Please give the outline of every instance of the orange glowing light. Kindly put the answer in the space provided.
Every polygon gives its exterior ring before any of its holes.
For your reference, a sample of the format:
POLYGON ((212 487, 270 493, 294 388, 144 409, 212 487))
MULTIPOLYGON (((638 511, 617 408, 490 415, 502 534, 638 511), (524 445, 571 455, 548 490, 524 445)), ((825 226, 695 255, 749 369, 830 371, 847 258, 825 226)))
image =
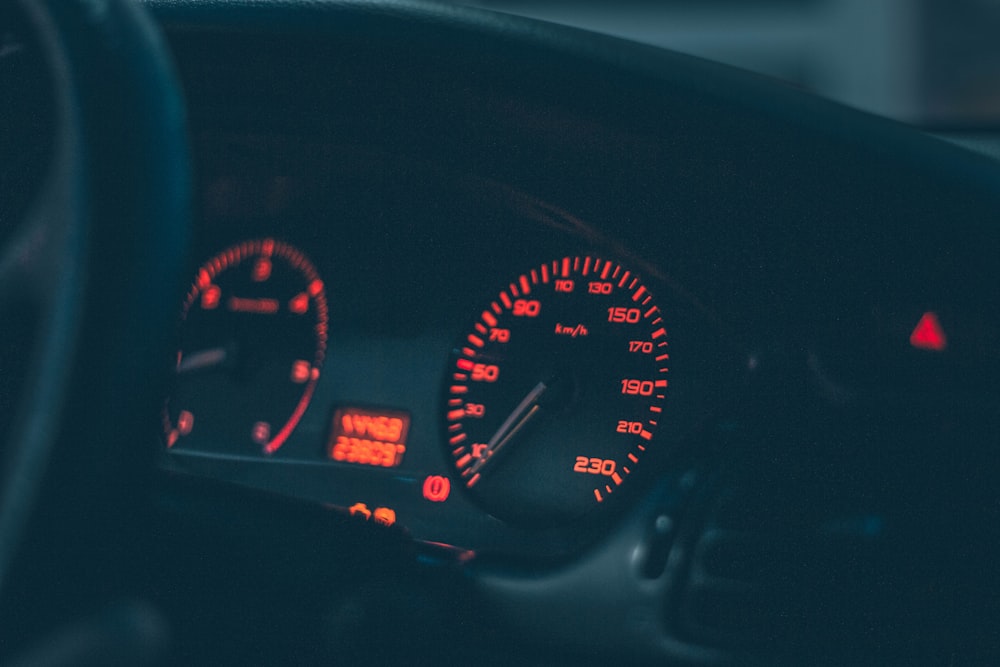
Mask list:
POLYGON ((374 510, 373 516, 375 523, 386 527, 391 526, 396 523, 396 514, 394 510, 386 507, 379 507, 374 510))
POLYGON ((371 517, 372 513, 366 504, 360 502, 351 506, 348 511, 353 516, 361 516, 364 520, 368 520, 371 517))

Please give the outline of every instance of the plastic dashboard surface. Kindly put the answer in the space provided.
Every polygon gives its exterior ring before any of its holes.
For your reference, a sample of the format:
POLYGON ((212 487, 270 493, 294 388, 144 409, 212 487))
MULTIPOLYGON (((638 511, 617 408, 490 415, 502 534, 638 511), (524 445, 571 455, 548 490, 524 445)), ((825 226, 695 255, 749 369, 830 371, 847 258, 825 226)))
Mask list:
MULTIPOLYGON (((995 164, 901 128, 708 63, 576 33, 461 11, 326 3, 206 5, 164 2, 152 4, 167 33, 186 89, 198 180, 197 219, 190 274, 221 251, 250 239, 276 239, 302 250, 323 279, 329 311, 326 354, 311 401, 292 435, 274 453, 218 454, 212 446, 162 449, 162 467, 339 507, 391 508, 398 524, 417 539, 534 564, 556 560, 570 564, 548 579, 501 568, 480 578, 484 588, 532 633, 570 637, 558 615, 605 605, 657 619, 651 624, 612 623, 620 638, 587 616, 577 620, 605 650, 622 642, 638 655, 716 659, 742 646, 811 650, 819 639, 851 637, 860 656, 947 650, 962 641, 975 656, 990 644, 979 624, 927 634, 931 621, 909 602, 935 584, 952 603, 979 584, 998 529, 990 492, 997 413, 997 170, 995 164), (648 455, 611 501, 555 523, 499 519, 496 502, 471 495, 448 453, 448 376, 481 311, 526 273, 566 258, 601 257, 639 274, 662 312, 670 343, 669 391, 648 455), (338 407, 407 415, 406 453, 395 468, 330 461, 331 422, 338 407), (947 335, 947 345, 913 343, 913 328, 930 312, 947 335), (620 579, 641 550, 665 550, 657 564, 623 588, 620 579), (448 500, 434 503, 422 493, 428 475, 450 480, 448 500), (936 577, 956 543, 974 545, 945 582, 936 577), (713 584, 756 576, 751 598, 713 584), (587 570, 621 552, 623 569, 587 570), (696 653, 692 647, 723 647, 723 653, 696 653), (866 608, 867 626, 848 610, 866 608), (598 592, 613 580, 617 593, 598 592), (941 539, 927 546, 928 529, 941 539)), ((974 595, 970 615, 989 609, 988 595, 974 595)))

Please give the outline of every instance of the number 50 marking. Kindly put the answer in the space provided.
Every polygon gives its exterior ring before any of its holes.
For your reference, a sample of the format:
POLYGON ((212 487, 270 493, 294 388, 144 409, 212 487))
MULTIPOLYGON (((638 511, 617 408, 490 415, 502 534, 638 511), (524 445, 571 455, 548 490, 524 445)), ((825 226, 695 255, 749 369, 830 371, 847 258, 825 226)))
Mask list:
POLYGON ((471 381, 492 383, 497 381, 499 374, 499 368, 497 365, 475 364, 472 368, 471 381))

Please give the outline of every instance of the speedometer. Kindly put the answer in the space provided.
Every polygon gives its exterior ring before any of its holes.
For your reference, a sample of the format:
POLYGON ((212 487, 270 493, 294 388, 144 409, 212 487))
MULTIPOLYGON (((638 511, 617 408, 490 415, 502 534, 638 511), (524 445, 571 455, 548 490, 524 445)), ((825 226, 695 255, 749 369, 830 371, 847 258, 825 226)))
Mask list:
POLYGON ((457 480, 486 510, 501 519, 536 525, 549 525, 572 519, 605 502, 626 481, 650 446, 664 410, 669 372, 668 336, 662 312, 638 275, 616 262, 590 256, 576 256, 545 263, 513 279, 485 308, 452 351, 444 393, 445 446, 457 480))

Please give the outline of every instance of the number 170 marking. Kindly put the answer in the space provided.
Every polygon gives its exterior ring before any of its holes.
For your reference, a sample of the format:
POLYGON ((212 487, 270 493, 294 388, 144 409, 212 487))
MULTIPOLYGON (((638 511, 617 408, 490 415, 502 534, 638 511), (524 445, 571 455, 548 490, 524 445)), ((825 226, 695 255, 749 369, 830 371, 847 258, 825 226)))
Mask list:
POLYGON ((647 354, 652 353, 654 347, 652 341, 633 340, 629 340, 629 353, 643 353, 647 354))

